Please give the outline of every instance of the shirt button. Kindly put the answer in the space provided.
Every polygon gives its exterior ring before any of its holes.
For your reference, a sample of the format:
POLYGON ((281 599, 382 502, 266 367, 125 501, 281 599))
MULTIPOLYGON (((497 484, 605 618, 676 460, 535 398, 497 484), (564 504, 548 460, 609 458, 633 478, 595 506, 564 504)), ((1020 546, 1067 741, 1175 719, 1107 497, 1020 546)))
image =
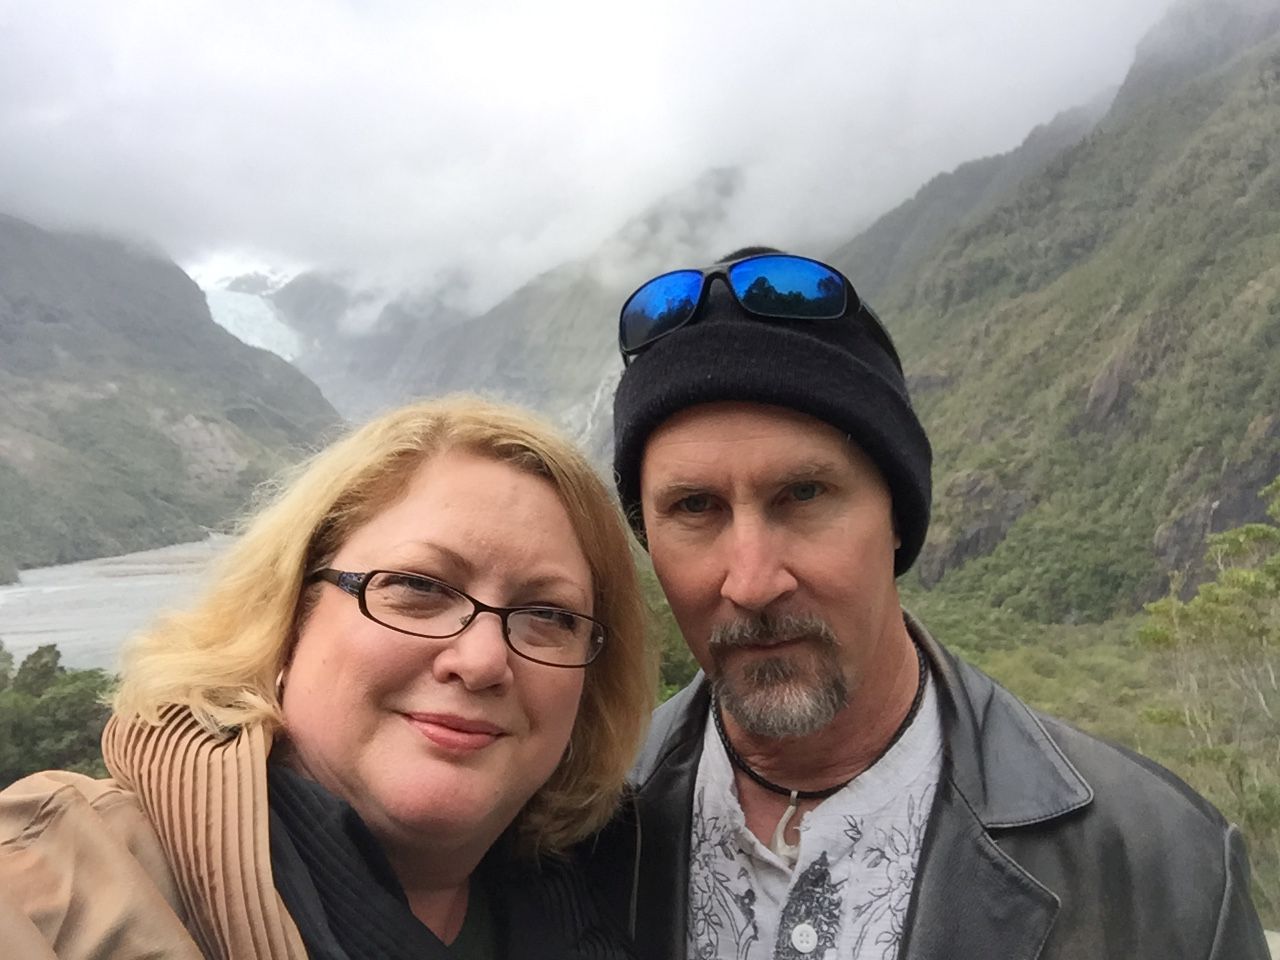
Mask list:
POLYGON ((818 935, 813 926, 808 923, 802 923, 794 927, 791 933, 791 945, 802 954, 812 953, 818 945, 818 935))

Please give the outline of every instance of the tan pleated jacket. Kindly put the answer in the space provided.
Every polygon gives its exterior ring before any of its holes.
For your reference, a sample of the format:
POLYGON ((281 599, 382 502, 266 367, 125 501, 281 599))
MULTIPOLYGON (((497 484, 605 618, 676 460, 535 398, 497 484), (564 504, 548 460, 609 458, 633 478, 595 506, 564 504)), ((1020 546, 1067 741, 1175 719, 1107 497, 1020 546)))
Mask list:
POLYGON ((167 960, 284 958, 306 960, 305 948, 274 887, 270 865, 266 765, 271 737, 261 728, 245 729, 232 739, 220 740, 206 733, 186 712, 172 711, 160 727, 110 722, 103 737, 103 754, 113 779, 99 780, 65 772, 46 772, 25 778, 0 793, 0 958, 19 960, 30 958, 163 958, 167 960))

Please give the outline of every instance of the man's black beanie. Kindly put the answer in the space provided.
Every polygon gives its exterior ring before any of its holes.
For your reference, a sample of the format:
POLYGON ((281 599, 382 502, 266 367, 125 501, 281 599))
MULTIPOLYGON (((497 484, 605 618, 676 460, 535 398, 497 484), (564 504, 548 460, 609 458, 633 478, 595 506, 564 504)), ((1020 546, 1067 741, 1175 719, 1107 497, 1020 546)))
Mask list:
MULTIPOLYGON (((872 319, 859 314, 858 298, 852 294, 846 314, 838 319, 793 321, 754 317, 741 309, 721 280, 714 280, 700 311, 691 323, 659 340, 635 358, 624 371, 614 398, 615 476, 622 505, 639 538, 644 542, 640 504, 640 466, 648 437, 663 421, 684 408, 709 402, 742 401, 792 408, 826 422, 848 435, 880 469, 891 492, 896 531, 901 543, 895 558, 895 576, 908 570, 921 550, 928 527, 931 497, 931 446, 913 410, 902 370, 872 333, 872 319)), ((750 253, 775 252, 766 248, 751 248, 750 253)))

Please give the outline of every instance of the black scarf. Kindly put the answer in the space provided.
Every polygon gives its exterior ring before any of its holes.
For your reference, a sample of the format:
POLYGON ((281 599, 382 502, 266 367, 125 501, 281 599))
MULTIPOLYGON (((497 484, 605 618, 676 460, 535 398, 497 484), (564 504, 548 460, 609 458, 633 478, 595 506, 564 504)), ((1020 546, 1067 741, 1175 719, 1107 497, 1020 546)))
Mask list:
MULTIPOLYGON (((268 766, 271 859, 276 888, 301 934, 310 960, 466 960, 462 937, 451 947, 445 945, 411 912, 404 892, 380 846, 351 806, 274 759, 268 766)), ((517 859, 502 840, 490 852, 472 879, 473 889, 491 906, 498 958, 509 960, 628 960, 634 955, 622 935, 606 925, 582 876, 565 861, 517 859)))

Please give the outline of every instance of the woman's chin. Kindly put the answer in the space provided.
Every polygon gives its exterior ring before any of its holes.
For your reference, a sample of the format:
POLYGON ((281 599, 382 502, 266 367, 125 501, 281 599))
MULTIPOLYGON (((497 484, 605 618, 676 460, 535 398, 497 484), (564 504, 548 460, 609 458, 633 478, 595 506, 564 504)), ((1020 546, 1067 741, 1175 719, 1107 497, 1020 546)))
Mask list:
POLYGON ((414 845, 459 847, 480 844, 486 846, 505 830, 528 799, 526 794, 513 795, 508 784, 501 784, 496 778, 477 776, 475 771, 459 770, 448 776, 432 771, 416 776, 401 777, 369 794, 365 800, 373 808, 364 817, 382 822, 368 824, 375 833, 390 832, 398 838, 398 842, 414 845))
POLYGON ((518 738, 501 736, 482 743, 479 738, 453 738, 430 729, 427 736, 413 725, 400 721, 371 737, 349 776, 342 783, 343 791, 369 828, 385 842, 449 851, 476 843, 489 844, 508 827, 537 789, 551 777, 564 749, 533 750, 518 738))

